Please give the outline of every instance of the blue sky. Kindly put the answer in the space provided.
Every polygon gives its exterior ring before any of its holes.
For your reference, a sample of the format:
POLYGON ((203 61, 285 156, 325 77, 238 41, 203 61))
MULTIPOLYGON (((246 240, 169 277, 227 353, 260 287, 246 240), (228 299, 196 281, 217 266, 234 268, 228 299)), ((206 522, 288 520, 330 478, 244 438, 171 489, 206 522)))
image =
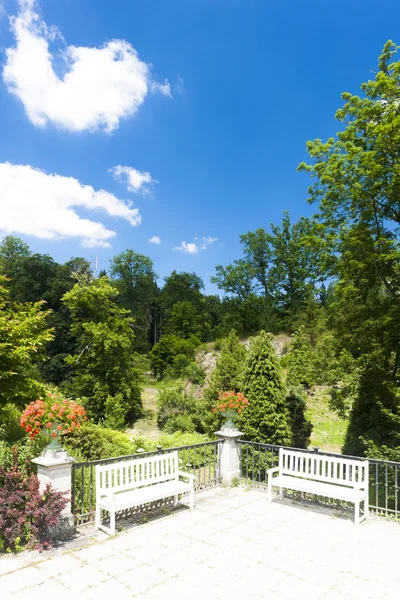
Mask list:
POLYGON ((384 42, 390 38, 399 43, 400 3, 363 1, 284 1, 272 3, 265 0, 113 0, 0 0, 0 27, 2 74, 0 85, 0 232, 22 236, 36 252, 48 253, 61 263, 73 256, 98 257, 100 267, 107 268, 110 257, 130 247, 152 258, 161 280, 174 269, 198 272, 210 293, 216 289, 208 282, 216 264, 226 264, 240 256, 239 234, 280 221, 284 210, 290 210, 293 221, 314 211, 306 202, 308 177, 295 171, 299 162, 306 159, 305 144, 308 139, 333 136, 338 127, 333 118, 343 90, 357 93, 362 82, 370 77, 384 42), (148 241, 155 235, 161 239, 159 245, 148 241))

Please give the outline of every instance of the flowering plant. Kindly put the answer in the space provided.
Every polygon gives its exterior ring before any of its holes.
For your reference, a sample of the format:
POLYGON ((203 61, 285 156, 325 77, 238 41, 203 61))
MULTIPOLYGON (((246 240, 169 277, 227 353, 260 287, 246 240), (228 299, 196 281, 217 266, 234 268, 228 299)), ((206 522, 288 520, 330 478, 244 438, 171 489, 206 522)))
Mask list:
POLYGON ((237 393, 233 390, 231 391, 219 392, 218 401, 217 406, 212 410, 215 412, 219 412, 223 413, 229 410, 236 410, 240 414, 248 403, 248 401, 242 393, 237 393))
POLYGON ((59 392, 48 392, 45 399, 39 399, 31 403, 22 413, 20 423, 22 428, 28 433, 30 438, 34 439, 42 430, 47 428, 52 437, 56 438, 58 434, 55 429, 61 434, 68 433, 81 426, 81 423, 87 419, 84 408, 75 401, 64 397, 59 392))

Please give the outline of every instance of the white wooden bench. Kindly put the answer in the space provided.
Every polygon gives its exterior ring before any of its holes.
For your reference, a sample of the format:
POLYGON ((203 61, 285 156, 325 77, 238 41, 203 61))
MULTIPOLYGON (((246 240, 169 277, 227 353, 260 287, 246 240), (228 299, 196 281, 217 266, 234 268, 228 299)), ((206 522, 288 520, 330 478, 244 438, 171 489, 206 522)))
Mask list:
POLYGON ((115 535, 115 518, 116 512, 166 498, 174 497, 174 507, 177 503, 179 494, 190 494, 190 510, 194 510, 194 484, 195 476, 179 470, 178 451, 173 452, 103 465, 96 465, 96 514, 95 523, 96 527, 111 535, 115 535), (110 527, 105 527, 101 522, 101 510, 110 513, 110 527), (189 482, 184 482, 179 478, 187 478, 189 482))
POLYGON ((278 487, 281 498, 283 488, 354 503, 354 520, 356 526, 368 517, 369 487, 369 476, 368 461, 326 456, 317 454, 291 450, 280 448, 279 453, 279 466, 268 470, 268 502, 272 501, 272 487, 278 487), (360 505, 364 501, 364 512, 360 518, 360 505))

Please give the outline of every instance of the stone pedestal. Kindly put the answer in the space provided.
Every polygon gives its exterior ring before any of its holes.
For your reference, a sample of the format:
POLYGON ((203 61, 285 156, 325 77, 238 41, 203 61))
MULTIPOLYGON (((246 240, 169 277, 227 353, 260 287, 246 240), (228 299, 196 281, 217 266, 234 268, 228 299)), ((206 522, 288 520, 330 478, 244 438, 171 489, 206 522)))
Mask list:
POLYGON ((57 491, 66 492, 69 499, 68 503, 61 514, 61 519, 59 524, 55 529, 54 533, 58 538, 67 537, 73 533, 74 529, 74 518, 71 512, 71 483, 72 465, 75 459, 69 456, 67 452, 64 451, 60 452, 45 452, 39 457, 31 460, 37 467, 37 474, 40 484, 40 490, 43 491, 49 482, 53 489, 57 491))
POLYGON ((216 436, 224 442, 220 447, 220 465, 222 481, 222 485, 227 486, 231 485, 233 478, 238 478, 240 475, 240 464, 239 445, 235 442, 244 434, 236 429, 226 429, 222 428, 220 431, 215 432, 216 436))

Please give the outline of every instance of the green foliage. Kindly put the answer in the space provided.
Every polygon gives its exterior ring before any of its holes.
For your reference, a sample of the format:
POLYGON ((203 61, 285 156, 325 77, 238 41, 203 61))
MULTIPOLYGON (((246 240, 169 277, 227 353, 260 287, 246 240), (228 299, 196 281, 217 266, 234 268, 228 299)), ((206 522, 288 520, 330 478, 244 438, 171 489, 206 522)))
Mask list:
POLYGON ((204 431, 204 426, 203 422, 205 413, 204 404, 201 400, 196 399, 190 392, 186 391, 182 385, 177 385, 168 387, 161 391, 158 398, 157 407, 157 422, 159 427, 166 430, 170 433, 181 428, 180 426, 185 426, 185 429, 180 429, 183 431, 204 431), (188 418, 182 419, 177 417, 190 417, 190 421, 188 418), (172 428, 176 426, 175 430, 172 428))
POLYGON ((361 373, 357 397, 353 405, 350 415, 350 422, 344 447, 345 454, 363 455, 370 444, 379 447, 385 446, 392 449, 398 449, 400 445, 400 405, 397 382, 392 376, 388 376, 384 370, 378 367, 367 366, 361 373))
POLYGON ((303 325, 295 332, 290 345, 289 352, 285 355, 285 359, 284 363, 287 369, 287 383, 292 386, 304 385, 308 387, 314 383, 313 364, 313 354, 311 346, 306 334, 303 325))
POLYGON ((46 324, 47 311, 42 310, 44 303, 22 303, 11 301, 9 297, 9 291, 5 286, 7 281, 5 277, 0 274, 0 406, 5 404, 12 403, 22 407, 44 391, 44 387, 38 380, 38 374, 33 366, 38 357, 39 352, 52 337, 52 333, 46 324))
POLYGON ((310 438, 313 427, 310 421, 306 417, 306 404, 304 392, 302 388, 293 387, 289 389, 286 399, 286 401, 289 413, 289 423, 292 434, 291 445, 296 448, 307 448, 310 442, 310 438))
POLYGON ((182 374, 186 378, 195 385, 203 385, 205 380, 205 372, 203 368, 196 363, 197 362, 192 361, 187 365, 182 374))
POLYGON ((164 428, 164 432, 168 434, 172 434, 178 431, 185 433, 193 433, 197 430, 191 416, 187 414, 179 414, 168 419, 165 424, 164 428))
POLYGON ((221 341, 221 353, 217 359, 215 368, 212 373, 210 382, 204 393, 204 398, 207 414, 206 425, 206 429, 209 434, 214 433, 223 424, 223 418, 220 414, 216 414, 212 412, 218 398, 219 392, 232 390, 241 391, 241 376, 246 354, 246 348, 240 341, 234 330, 231 330, 227 338, 221 341))
MULTIPOLYGON (((158 442, 164 449, 199 444, 209 441, 208 437, 199 433, 191 433, 178 431, 173 434, 169 434, 165 433, 161 435, 158 442)), ((200 451, 198 458, 199 462, 202 462, 204 460, 200 451)), ((192 458, 194 455, 193 450, 192 452, 192 458)))
POLYGON ((238 420, 238 426, 244 434, 244 439, 251 441, 284 445, 289 445, 292 437, 289 422, 289 415, 286 400, 285 388, 282 371, 268 334, 263 331, 254 341, 247 355, 241 382, 240 390, 250 402, 238 420))
POLYGON ((79 429, 76 429, 63 439, 63 446, 72 456, 81 460, 89 461, 121 456, 137 453, 138 449, 149 451, 155 450, 156 445, 154 441, 138 437, 132 439, 123 433, 97 425, 91 423, 87 423, 79 429))
POLYGON ((135 348, 139 351, 149 351, 149 339, 156 314, 157 285, 153 262, 150 258, 129 249, 116 256, 111 260, 110 273, 114 284, 119 292, 119 302, 122 307, 130 311, 132 317, 135 321, 135 348))
POLYGON ((139 416, 141 409, 141 376, 135 364, 133 321, 128 315, 128 311, 119 307, 117 303, 118 292, 111 286, 107 278, 103 277, 85 285, 76 284, 72 290, 63 296, 63 300, 70 311, 72 319, 71 330, 77 340, 76 354, 67 356, 67 361, 72 370, 72 376, 65 388, 69 393, 86 399, 84 403, 88 416, 96 422, 100 422, 107 418, 110 423, 111 414, 106 404, 118 406, 118 416, 114 416, 120 428, 122 418, 127 424, 139 416))
MULTIPOLYGON (((195 349, 199 346, 200 340, 192 335, 189 339, 182 339, 176 336, 170 335, 164 335, 161 339, 152 349, 149 355, 152 370, 155 376, 159 378, 163 376, 167 368, 172 365, 176 356, 181 355, 185 355, 188 359, 187 363, 183 366, 187 366, 194 356, 195 349)), ((178 361, 178 365, 183 360, 181 357, 178 361)), ((172 374, 177 374, 174 370, 172 374)))
POLYGON ((0 438, 10 444, 13 444, 26 437, 24 429, 20 425, 21 411, 13 404, 9 403, 0 408, 0 438))

